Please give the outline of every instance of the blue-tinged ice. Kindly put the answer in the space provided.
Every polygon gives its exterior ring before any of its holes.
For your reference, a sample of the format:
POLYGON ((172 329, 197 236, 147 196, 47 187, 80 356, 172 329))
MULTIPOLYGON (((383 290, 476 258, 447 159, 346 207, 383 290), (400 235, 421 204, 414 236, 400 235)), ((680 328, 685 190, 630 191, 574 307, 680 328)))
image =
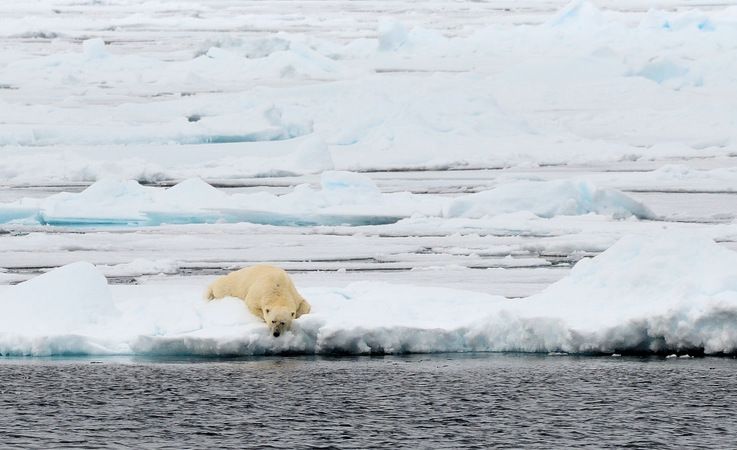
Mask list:
POLYGON ((656 217, 646 206, 617 190, 599 188, 589 182, 580 180, 562 180, 543 182, 516 182, 478 193, 456 197, 412 194, 408 192, 383 193, 367 175, 351 172, 327 171, 322 174, 319 189, 303 183, 290 192, 279 196, 264 191, 248 194, 227 194, 198 178, 188 179, 168 189, 144 186, 135 181, 101 180, 80 193, 59 193, 44 199, 27 199, 0 206, 0 217, 5 223, 22 217, 33 218, 40 224, 58 226, 156 226, 166 224, 231 223, 245 222, 281 226, 296 226, 343 225, 354 226, 390 224, 411 216, 477 218, 519 212, 530 212, 541 217, 561 215, 601 214, 619 218, 634 216, 643 220, 656 217))

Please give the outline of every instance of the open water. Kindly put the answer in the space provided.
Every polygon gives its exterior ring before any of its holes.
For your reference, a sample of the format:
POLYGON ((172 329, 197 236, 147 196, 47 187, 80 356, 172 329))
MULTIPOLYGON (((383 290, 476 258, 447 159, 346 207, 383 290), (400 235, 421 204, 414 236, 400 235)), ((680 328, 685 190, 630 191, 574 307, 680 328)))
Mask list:
POLYGON ((737 360, 726 358, 700 358, 688 359, 589 357, 501 354, 446 354, 372 357, 283 357, 230 360, 193 360, 118 358, 94 359, 0 359, 0 445, 4 448, 89 448, 108 447, 157 448, 520 448, 626 447, 643 448, 737 448, 737 360))

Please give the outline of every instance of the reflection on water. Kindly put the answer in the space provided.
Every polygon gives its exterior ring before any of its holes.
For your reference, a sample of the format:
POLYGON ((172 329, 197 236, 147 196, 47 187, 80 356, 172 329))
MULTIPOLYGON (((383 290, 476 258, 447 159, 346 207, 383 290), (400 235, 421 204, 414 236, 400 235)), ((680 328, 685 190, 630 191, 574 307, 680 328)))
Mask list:
POLYGON ((87 359, 66 358, 0 359, 0 431, 3 446, 32 447, 70 446, 75 447, 123 446, 164 448, 267 447, 487 448, 491 446, 535 447, 614 446, 724 447, 737 441, 736 360, 725 358, 687 359, 584 357, 501 354, 459 354, 339 358, 310 357, 254 358, 231 360, 121 358, 87 359))

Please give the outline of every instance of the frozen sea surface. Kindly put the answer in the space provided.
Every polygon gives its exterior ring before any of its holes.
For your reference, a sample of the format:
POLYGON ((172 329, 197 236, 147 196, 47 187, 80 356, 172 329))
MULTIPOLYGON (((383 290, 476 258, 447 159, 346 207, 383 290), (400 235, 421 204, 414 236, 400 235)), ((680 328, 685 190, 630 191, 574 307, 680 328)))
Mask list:
POLYGON ((737 250, 736 92, 737 12, 731 2, 659 1, 326 2, 155 2, 50 0, 0 7, 0 94, 0 306, 13 331, 0 335, 5 354, 127 353, 270 353, 256 333, 243 341, 243 323, 222 321, 230 310, 210 311, 198 297, 214 276, 254 263, 273 263, 289 270, 299 287, 327 306, 341 297, 388 301, 399 291, 411 299, 399 311, 417 313, 424 297, 434 297, 443 313, 422 324, 404 321, 377 340, 353 340, 362 330, 348 329, 348 338, 313 320, 302 350, 336 342, 356 352, 497 349, 613 351, 622 343, 659 352, 691 347, 732 352, 735 346, 733 258, 721 249, 737 250), (530 313, 545 312, 528 335, 493 335, 497 327, 480 327, 474 341, 466 324, 441 308, 456 300, 464 304, 460 317, 473 316, 481 305, 494 315, 501 295, 506 301, 540 299, 530 313), (82 277, 81 297, 47 295, 42 282, 33 289, 8 287, 79 260, 96 265, 82 277), (623 238, 644 244, 658 241, 639 258, 624 245, 595 265, 571 271, 576 263, 611 249, 623 238), (590 323, 581 311, 617 319, 604 332, 579 328, 590 323), (226 343, 198 335, 222 325, 234 332, 226 343), (118 313, 112 336, 91 312, 118 313), (594 309, 583 300, 592 295, 615 302, 594 309), (447 331, 439 345, 426 330, 435 325, 447 331), (37 315, 29 305, 45 305, 37 315))
POLYGON ((0 359, 0 377, 4 380, 0 396, 2 441, 5 448, 52 447, 96 448, 103 447, 172 448, 474 448, 504 447, 547 448, 725 448, 737 439, 737 408, 729 395, 737 389, 734 359, 685 359, 548 356, 477 354, 392 357, 324 358, 269 358, 238 360, 58 359, 0 359))

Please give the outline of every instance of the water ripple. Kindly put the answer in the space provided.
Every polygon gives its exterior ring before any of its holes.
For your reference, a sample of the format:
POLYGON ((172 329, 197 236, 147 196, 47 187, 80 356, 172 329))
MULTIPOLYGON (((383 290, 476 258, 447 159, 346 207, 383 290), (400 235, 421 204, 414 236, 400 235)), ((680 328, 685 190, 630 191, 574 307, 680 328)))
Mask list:
POLYGON ((162 448, 360 448, 619 447, 650 448, 657 447, 722 448, 737 440, 737 406, 730 396, 737 391, 736 360, 711 358, 673 361, 654 358, 599 358, 488 354, 484 355, 426 355, 395 357, 321 358, 315 357, 188 361, 127 359, 103 360, 101 365, 78 359, 0 359, 0 443, 9 448, 48 447, 87 448, 110 447, 162 448))

